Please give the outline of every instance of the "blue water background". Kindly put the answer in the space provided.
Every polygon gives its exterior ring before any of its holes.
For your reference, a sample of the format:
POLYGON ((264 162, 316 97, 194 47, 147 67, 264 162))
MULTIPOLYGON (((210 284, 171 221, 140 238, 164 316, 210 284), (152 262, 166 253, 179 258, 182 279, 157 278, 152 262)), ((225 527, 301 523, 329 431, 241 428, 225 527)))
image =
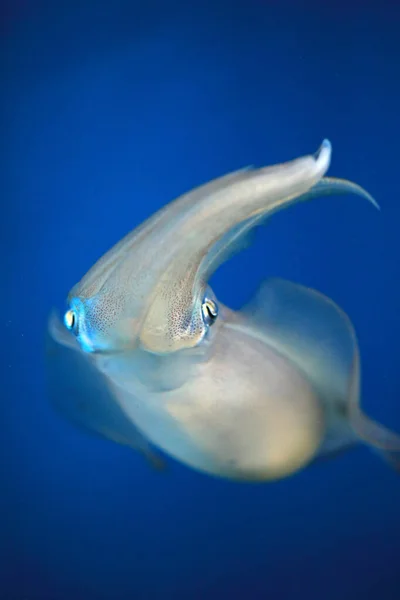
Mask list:
POLYGON ((274 274, 317 288, 337 301, 350 315, 359 335, 363 373, 363 406, 375 418, 400 431, 399 347, 400 331, 400 197, 399 193, 400 13, 397 2, 269 2, 260 0, 200 2, 55 2, 2 0, 1 17, 1 282, 0 521, 0 600, 181 600, 240 598, 248 600, 398 600, 400 596, 400 479, 378 458, 363 447, 276 484, 254 486, 230 483, 206 477, 173 462, 165 475, 152 472, 141 457, 124 448, 79 432, 53 412, 46 397, 43 346, 46 318, 53 304, 61 307, 68 290, 106 249, 166 202, 198 184, 243 166, 272 164, 315 151, 325 136, 333 143, 332 175, 351 178, 366 187, 381 202, 381 214, 356 197, 322 199, 281 212, 260 232, 253 247, 222 267, 213 279, 214 290, 223 301, 237 309, 250 298, 263 278, 274 274))

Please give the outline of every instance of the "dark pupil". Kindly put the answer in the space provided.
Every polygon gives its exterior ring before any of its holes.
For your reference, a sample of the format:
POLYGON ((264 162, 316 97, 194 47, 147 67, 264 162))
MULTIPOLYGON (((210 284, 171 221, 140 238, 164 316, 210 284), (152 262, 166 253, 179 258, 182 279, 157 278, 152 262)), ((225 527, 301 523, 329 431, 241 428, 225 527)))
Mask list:
POLYGON ((213 322, 214 322, 217 316, 217 314, 215 310, 207 302, 206 307, 206 309, 207 315, 212 323, 213 322))
POLYGON ((206 307, 208 316, 212 319, 214 319, 216 316, 214 312, 212 312, 210 306, 206 305, 208 306, 206 307))

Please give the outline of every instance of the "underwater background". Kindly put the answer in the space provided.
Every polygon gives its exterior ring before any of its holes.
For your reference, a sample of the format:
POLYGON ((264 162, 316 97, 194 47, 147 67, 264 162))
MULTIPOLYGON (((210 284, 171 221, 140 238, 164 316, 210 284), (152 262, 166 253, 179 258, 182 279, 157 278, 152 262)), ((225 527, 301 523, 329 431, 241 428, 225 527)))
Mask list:
POLYGON ((0 600, 124 600, 241 598, 251 600, 400 600, 400 478, 375 455, 363 446, 274 484, 239 484, 207 477, 170 460, 167 473, 153 472, 138 453, 77 430, 52 410, 46 392, 44 343, 47 317, 53 305, 63 309, 68 290, 108 248, 166 202, 205 181, 250 164, 263 166, 314 152, 326 136, 334 145, 330 175, 350 178, 365 187, 381 205, 380 213, 360 198, 348 196, 321 199, 280 212, 259 231, 254 245, 222 267, 211 281, 218 298, 236 309, 249 300, 264 277, 275 275, 317 288, 344 308, 357 328, 362 358, 362 404, 370 416, 400 432, 400 279, 399 116, 400 94, 400 5, 393 1, 271 2, 259 0, 188 2, 71 1, 67 3, 20 0, 3 0, 1 7, 1 256, 2 284, 0 444, 0 600))

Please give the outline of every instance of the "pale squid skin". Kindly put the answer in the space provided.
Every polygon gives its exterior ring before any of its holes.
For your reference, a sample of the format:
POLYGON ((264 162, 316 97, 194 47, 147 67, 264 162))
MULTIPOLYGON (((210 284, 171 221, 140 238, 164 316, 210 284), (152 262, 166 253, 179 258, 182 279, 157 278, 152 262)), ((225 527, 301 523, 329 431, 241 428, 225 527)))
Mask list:
POLYGON ((350 320, 331 300, 314 291, 283 280, 267 280, 249 305, 237 313, 219 303, 206 283, 217 267, 247 243, 249 232, 274 212, 293 203, 324 195, 355 193, 378 205, 366 191, 349 181, 324 177, 330 163, 331 145, 326 139, 315 156, 306 156, 276 166, 235 172, 195 189, 164 207, 105 254, 71 291, 63 324, 53 312, 49 321, 48 358, 51 397, 56 407, 74 422, 98 434, 141 451, 158 467, 163 464, 154 447, 199 471, 236 480, 260 481, 275 480, 292 474, 320 457, 332 455, 361 441, 372 445, 399 470, 400 437, 363 415, 359 402, 360 373, 358 344, 350 320))

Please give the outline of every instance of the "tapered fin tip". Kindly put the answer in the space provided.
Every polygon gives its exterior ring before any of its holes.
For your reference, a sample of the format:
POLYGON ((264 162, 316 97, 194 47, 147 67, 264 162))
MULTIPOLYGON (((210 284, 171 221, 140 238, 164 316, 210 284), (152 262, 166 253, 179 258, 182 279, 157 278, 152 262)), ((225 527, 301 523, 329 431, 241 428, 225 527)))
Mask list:
POLYGON ((365 199, 378 210, 381 210, 379 204, 372 195, 359 185, 351 181, 334 177, 323 177, 320 181, 319 180, 303 198, 306 199, 319 196, 332 195, 354 194, 365 199))
POLYGON ((329 167, 331 159, 332 148, 331 144, 329 140, 325 138, 322 142, 318 150, 314 155, 314 159, 318 166, 322 172, 326 172, 329 167))
POLYGON ((369 194, 367 194, 366 197, 375 208, 379 211, 381 211, 381 208, 378 202, 369 194))
POLYGON ((321 158, 324 154, 327 155, 332 153, 332 145, 328 138, 324 138, 320 146, 315 154, 315 159, 317 160, 321 158))
POLYGON ((330 150, 332 149, 332 145, 329 139, 328 138, 324 138, 321 145, 321 148, 328 148, 326 149, 330 150))
POLYGON ((352 189, 349 189, 349 193, 354 193, 367 200, 373 207, 379 211, 382 210, 380 206, 373 196, 363 188, 360 186, 356 184, 352 184, 352 189))

